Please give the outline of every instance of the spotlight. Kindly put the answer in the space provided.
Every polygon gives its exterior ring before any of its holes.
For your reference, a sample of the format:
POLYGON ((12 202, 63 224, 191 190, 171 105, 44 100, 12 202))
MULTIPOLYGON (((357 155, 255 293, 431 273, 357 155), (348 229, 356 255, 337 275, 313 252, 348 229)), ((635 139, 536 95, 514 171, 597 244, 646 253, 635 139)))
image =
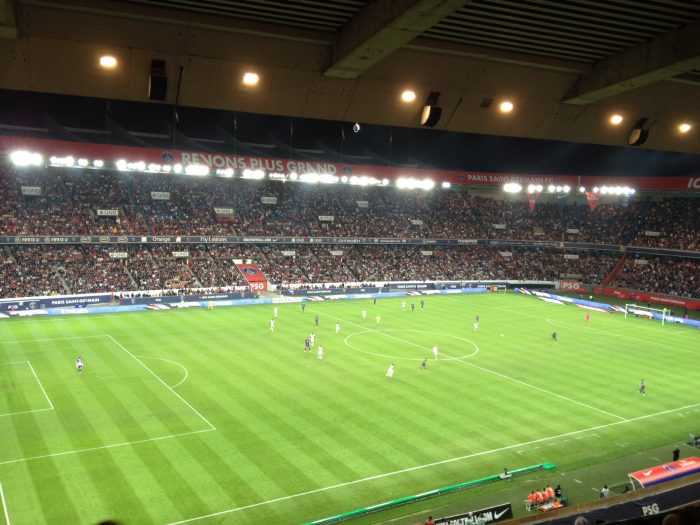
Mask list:
POLYGON ((624 119, 622 115, 618 114, 614 114, 610 116, 609 121, 612 125, 618 125, 622 123, 624 119))
POLYGON ((585 193, 586 189, 586 188, 582 186, 579 188, 579 192, 581 193, 585 193))
POLYGON ((513 182, 509 183, 504 184, 503 188, 505 192, 512 193, 518 193, 522 191, 522 187, 520 184, 513 182))
POLYGON ((513 110, 514 106, 512 102, 507 100, 502 102, 499 106, 499 110, 503 113, 509 113, 513 110))
POLYGON ((254 86, 258 84, 259 80, 259 76, 257 73, 253 72, 245 72, 242 81, 244 85, 249 86, 254 86))
POLYGON ((442 182, 441 186, 445 189, 449 189, 451 187, 451 183, 449 182, 442 182))
POLYGON ((108 55, 104 55, 100 57, 99 62, 100 66, 105 69, 114 69, 117 65, 117 60, 114 56, 108 55))
POLYGON ((684 134, 689 132, 692 128, 692 125, 688 123, 684 122, 685 123, 681 123, 678 127, 679 132, 684 134))
POLYGON ((547 188, 548 192, 550 193, 554 193, 556 189, 557 188, 553 185, 549 185, 547 188))
POLYGON ((402 92, 401 96, 401 100, 404 102, 408 103, 413 102, 416 98, 416 93, 412 90, 406 90, 402 92))

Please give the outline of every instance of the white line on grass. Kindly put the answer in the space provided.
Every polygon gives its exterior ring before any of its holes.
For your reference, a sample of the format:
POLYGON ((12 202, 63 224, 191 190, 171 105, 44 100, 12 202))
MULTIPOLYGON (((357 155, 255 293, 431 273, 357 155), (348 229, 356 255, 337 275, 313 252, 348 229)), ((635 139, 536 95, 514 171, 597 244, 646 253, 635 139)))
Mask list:
POLYGON ((35 371, 33 367, 29 361, 27 361, 27 363, 30 368, 44 395, 49 404, 51 410, 55 409, 45 390, 35 371))
POLYGON ((578 331, 594 331, 613 336, 622 337, 626 339, 635 339, 643 342, 657 345, 666 348, 671 348, 675 351, 679 350, 697 356, 699 353, 677 346, 677 341, 672 344, 661 343, 656 341, 625 334, 610 331, 591 327, 583 328, 576 325, 576 324, 565 321, 555 321, 547 317, 547 322, 552 325, 557 326, 568 325, 573 327, 571 329, 578 331))
POLYGON ((24 462, 41 459, 57 457, 71 455, 85 452, 122 447, 143 443, 160 441, 190 435, 213 431, 215 428, 206 429, 200 430, 165 436, 107 445, 54 453, 11 460, 0 462, 0 466, 11 464, 24 462))
POLYGON ((238 512, 275 503, 348 486, 384 478, 446 464, 526 446, 546 441, 579 434, 614 426, 621 425, 691 408, 699 407, 700 403, 695 404, 637 417, 627 420, 614 422, 548 437, 541 438, 522 443, 504 446, 499 448, 444 460, 367 477, 290 495, 276 498, 235 508, 195 517, 169 523, 168 525, 178 525, 238 512))
POLYGON ((212 423, 171 387, 166 383, 146 365, 127 349, 113 337, 108 334, 104 336, 107 337, 128 354, 135 360, 176 396, 200 417, 205 422, 209 425, 211 430, 216 430, 216 427, 212 423))
MULTIPOLYGON (((104 335, 89 335, 85 336, 66 337, 54 338, 32 339, 16 340, 0 341, 0 344, 8 344, 27 343, 40 342, 53 341, 70 340, 74 340, 105 337, 104 335)), ((76 317, 71 317, 72 320, 76 317)))
POLYGON ((7 525, 11 525, 11 524, 8 511, 4 493, 1 482, 0 484, 0 498, 2 501, 3 509, 6 522, 7 525))
POLYGON ((155 357, 143 356, 136 356, 140 358, 159 360, 177 365, 185 371, 185 375, 181 381, 171 387, 172 389, 176 388, 183 383, 188 377, 188 371, 186 367, 177 362, 168 359, 155 357))
POLYGON ((18 412, 12 412, 8 413, 0 414, 0 417, 10 416, 23 414, 41 412, 54 410, 54 408, 45 408, 41 409, 37 409, 18 412))
MULTIPOLYGON (((621 420, 626 421, 627 419, 623 417, 587 404, 539 387, 501 373, 469 362, 456 359, 461 363, 492 374, 513 382, 518 383, 529 388, 537 390, 550 395, 604 414, 621 420)), ((376 330, 366 330, 369 332, 377 333, 404 343, 412 345, 430 352, 430 348, 425 348, 411 341, 396 337, 382 331, 376 330)), ((362 328, 362 325, 328 314, 322 314, 362 328)), ((452 360, 455 357, 449 356, 452 360)))

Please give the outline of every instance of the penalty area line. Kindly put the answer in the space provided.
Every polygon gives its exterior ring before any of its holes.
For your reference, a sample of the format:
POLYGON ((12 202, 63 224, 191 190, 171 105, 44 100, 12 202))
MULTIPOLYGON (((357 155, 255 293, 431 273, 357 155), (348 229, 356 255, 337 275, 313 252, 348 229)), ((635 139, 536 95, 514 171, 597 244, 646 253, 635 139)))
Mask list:
POLYGON ((268 500, 239 507, 173 522, 166 525, 178 525, 234 513, 258 507, 311 495, 349 486, 420 470, 482 456, 552 440, 576 435, 596 430, 643 420, 662 415, 692 408, 700 407, 700 403, 659 412, 621 421, 617 421, 588 428, 533 440, 527 442, 510 445, 426 464, 406 468, 337 484, 268 500))
POLYGON ((5 520, 7 525, 11 525, 11 523, 5 497, 3 488, 1 482, 0 485, 0 500, 1 498, 4 514, 5 520))

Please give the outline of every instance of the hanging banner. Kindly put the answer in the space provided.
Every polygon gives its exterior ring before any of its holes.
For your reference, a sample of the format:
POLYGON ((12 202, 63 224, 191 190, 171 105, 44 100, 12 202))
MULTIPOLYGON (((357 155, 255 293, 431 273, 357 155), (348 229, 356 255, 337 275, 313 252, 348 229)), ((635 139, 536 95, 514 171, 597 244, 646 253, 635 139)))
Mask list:
POLYGON ((217 216, 230 217, 234 215, 234 210, 233 208, 223 207, 214 207, 214 212, 217 216))
POLYGON ((277 204, 277 198, 273 196, 264 196, 262 197, 261 198, 261 203, 264 204, 270 204, 272 205, 277 204))
POLYGON ((539 197, 541 192, 533 192, 528 194, 529 210, 532 213, 535 209, 536 203, 539 197))
POLYGON ((190 252, 188 251, 173 251, 172 254, 173 257, 178 258, 189 258, 190 254, 190 252))
POLYGON ((115 217, 119 215, 119 213, 118 209, 98 209, 97 211, 96 209, 97 216, 111 216, 115 217))
POLYGON ((43 193, 41 187, 29 186, 21 186, 21 191, 22 195, 31 196, 39 196, 43 193))
POLYGON ((591 192, 585 192, 591 213, 593 213, 597 207, 598 203, 600 199, 600 195, 599 193, 591 192))
POLYGON ((170 192, 164 192, 152 191, 150 193, 152 200, 170 200, 170 192))
POLYGON ((359 208, 368 208, 369 206, 369 201, 359 200, 357 201, 356 201, 358 209, 359 208))

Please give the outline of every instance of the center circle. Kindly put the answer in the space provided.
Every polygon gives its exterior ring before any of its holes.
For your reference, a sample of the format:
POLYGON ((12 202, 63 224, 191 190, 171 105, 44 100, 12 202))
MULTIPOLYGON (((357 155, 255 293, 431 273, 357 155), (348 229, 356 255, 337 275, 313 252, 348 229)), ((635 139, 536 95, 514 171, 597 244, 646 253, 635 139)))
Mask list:
POLYGON ((370 334, 379 335, 383 334, 396 333, 435 334, 443 338, 449 338, 461 341, 467 343, 473 347, 473 351, 468 354, 457 356, 450 356, 440 355, 439 360, 445 361, 460 360, 472 357, 479 352, 479 348, 473 341, 454 335, 436 331, 414 330, 364 330, 352 333, 345 337, 344 341, 345 345, 354 350, 365 354, 397 360, 422 361, 425 357, 432 356, 432 344, 425 347, 413 341, 393 336, 389 337, 399 343, 405 345, 413 346, 424 351, 425 355, 421 357, 407 357, 376 352, 369 351, 349 343, 351 339, 361 335, 370 334))

